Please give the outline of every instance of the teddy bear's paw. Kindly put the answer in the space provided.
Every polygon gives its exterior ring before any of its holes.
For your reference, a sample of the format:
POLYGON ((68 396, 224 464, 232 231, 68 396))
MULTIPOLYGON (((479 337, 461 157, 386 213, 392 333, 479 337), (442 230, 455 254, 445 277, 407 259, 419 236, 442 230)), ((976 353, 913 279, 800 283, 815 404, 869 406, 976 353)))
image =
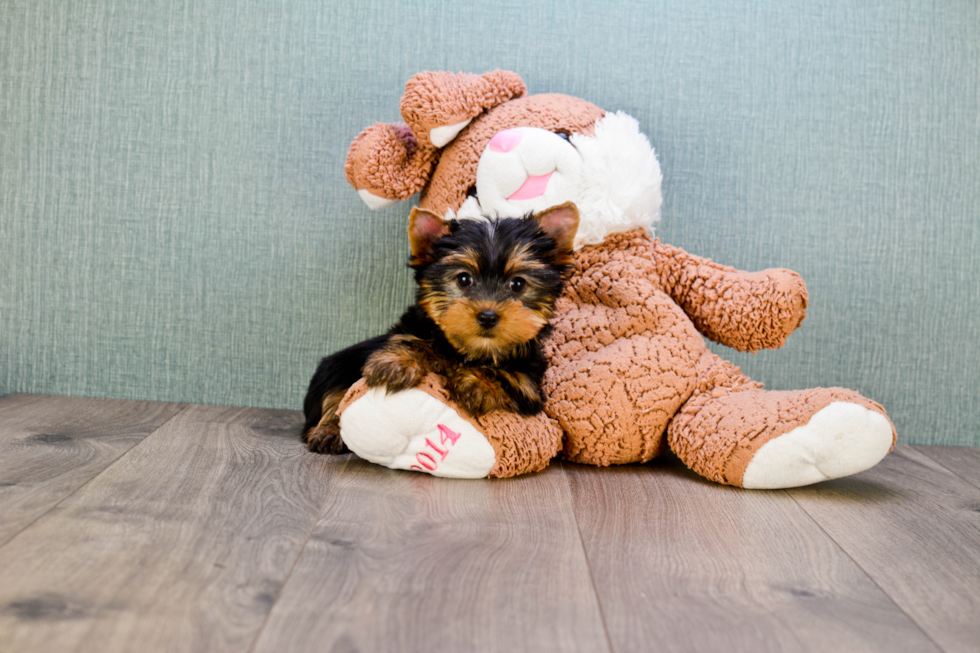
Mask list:
POLYGON ((387 395, 383 388, 372 388, 345 408, 341 416, 341 436, 347 447, 359 457, 388 468, 419 471, 437 476, 453 478, 486 478, 496 462, 496 455, 492 446, 482 433, 443 402, 422 390, 410 389, 387 395))
POLYGON ((893 443, 893 431, 889 420, 882 414, 853 403, 838 401, 830 404, 813 415, 808 422, 769 441, 758 450, 746 467, 742 480, 742 486, 751 489, 775 489, 802 486, 861 472, 877 464, 889 451, 893 443))

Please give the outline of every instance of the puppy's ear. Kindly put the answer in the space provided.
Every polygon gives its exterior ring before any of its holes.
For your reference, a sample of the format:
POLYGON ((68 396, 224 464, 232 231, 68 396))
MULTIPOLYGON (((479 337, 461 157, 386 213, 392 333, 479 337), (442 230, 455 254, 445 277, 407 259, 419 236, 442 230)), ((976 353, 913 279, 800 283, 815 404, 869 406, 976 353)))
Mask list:
POLYGON ((411 249, 411 265, 413 265, 432 261, 431 251, 432 245, 440 238, 450 233, 449 225, 436 213, 415 206, 410 213, 408 233, 411 249))
POLYGON ((580 217, 579 212, 575 204, 571 202, 566 203, 547 209, 535 215, 534 218, 538 223, 542 230, 556 242, 558 251, 564 255, 570 256, 573 249, 573 243, 578 228, 580 217))

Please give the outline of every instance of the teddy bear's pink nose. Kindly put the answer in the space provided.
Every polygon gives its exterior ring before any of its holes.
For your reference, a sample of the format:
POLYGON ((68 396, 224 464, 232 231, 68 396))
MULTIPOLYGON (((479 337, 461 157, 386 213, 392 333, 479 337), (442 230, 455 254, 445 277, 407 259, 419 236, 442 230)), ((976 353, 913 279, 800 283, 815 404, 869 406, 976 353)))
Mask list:
POLYGON ((522 138, 522 134, 518 131, 514 129, 509 129, 497 133, 490 141, 489 146, 491 151, 506 153, 514 149, 520 142, 522 138))

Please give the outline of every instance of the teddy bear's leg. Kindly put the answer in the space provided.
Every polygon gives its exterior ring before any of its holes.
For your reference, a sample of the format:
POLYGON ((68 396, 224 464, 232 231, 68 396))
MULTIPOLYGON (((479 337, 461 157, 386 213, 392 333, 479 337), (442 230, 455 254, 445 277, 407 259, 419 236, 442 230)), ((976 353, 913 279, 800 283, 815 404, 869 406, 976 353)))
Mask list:
POLYGON ((770 489, 802 486, 863 471, 878 463, 890 450, 895 441, 894 427, 880 405, 851 390, 839 388, 819 388, 796 391, 766 391, 746 377, 734 366, 708 352, 702 362, 699 388, 674 417, 668 429, 668 441, 671 448, 693 471, 719 483, 757 489, 770 489))
POLYGON ((639 334, 615 339, 594 351, 579 352, 577 359, 555 360, 546 372, 543 386, 547 397, 546 412, 555 418, 565 433, 563 457, 574 462, 603 466, 648 461, 661 453, 666 447, 664 433, 671 415, 675 414, 690 395, 697 376, 696 357, 686 355, 686 351, 673 336, 645 336, 639 334))
POLYGON ((362 379, 350 389, 340 406, 341 437, 350 450, 365 460, 391 468, 413 470, 438 476, 460 478, 508 477, 544 469, 561 446, 561 433, 556 424, 542 413, 529 417, 510 413, 494 412, 477 419, 470 418, 447 398, 440 377, 430 374, 419 387, 390 394, 379 388, 369 388, 362 379))

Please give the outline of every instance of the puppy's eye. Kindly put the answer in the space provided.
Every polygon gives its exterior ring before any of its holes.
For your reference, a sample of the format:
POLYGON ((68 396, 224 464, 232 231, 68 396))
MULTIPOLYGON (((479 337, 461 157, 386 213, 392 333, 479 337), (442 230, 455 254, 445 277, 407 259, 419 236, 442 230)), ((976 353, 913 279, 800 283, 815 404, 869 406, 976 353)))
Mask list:
POLYGON ((510 282, 510 289, 513 293, 518 294, 523 293, 526 288, 526 280, 520 277, 514 277, 510 282))
POLYGON ((456 282, 459 288, 463 288, 464 289, 470 287, 473 283, 473 278, 469 273, 465 272, 460 272, 456 277, 456 282))

